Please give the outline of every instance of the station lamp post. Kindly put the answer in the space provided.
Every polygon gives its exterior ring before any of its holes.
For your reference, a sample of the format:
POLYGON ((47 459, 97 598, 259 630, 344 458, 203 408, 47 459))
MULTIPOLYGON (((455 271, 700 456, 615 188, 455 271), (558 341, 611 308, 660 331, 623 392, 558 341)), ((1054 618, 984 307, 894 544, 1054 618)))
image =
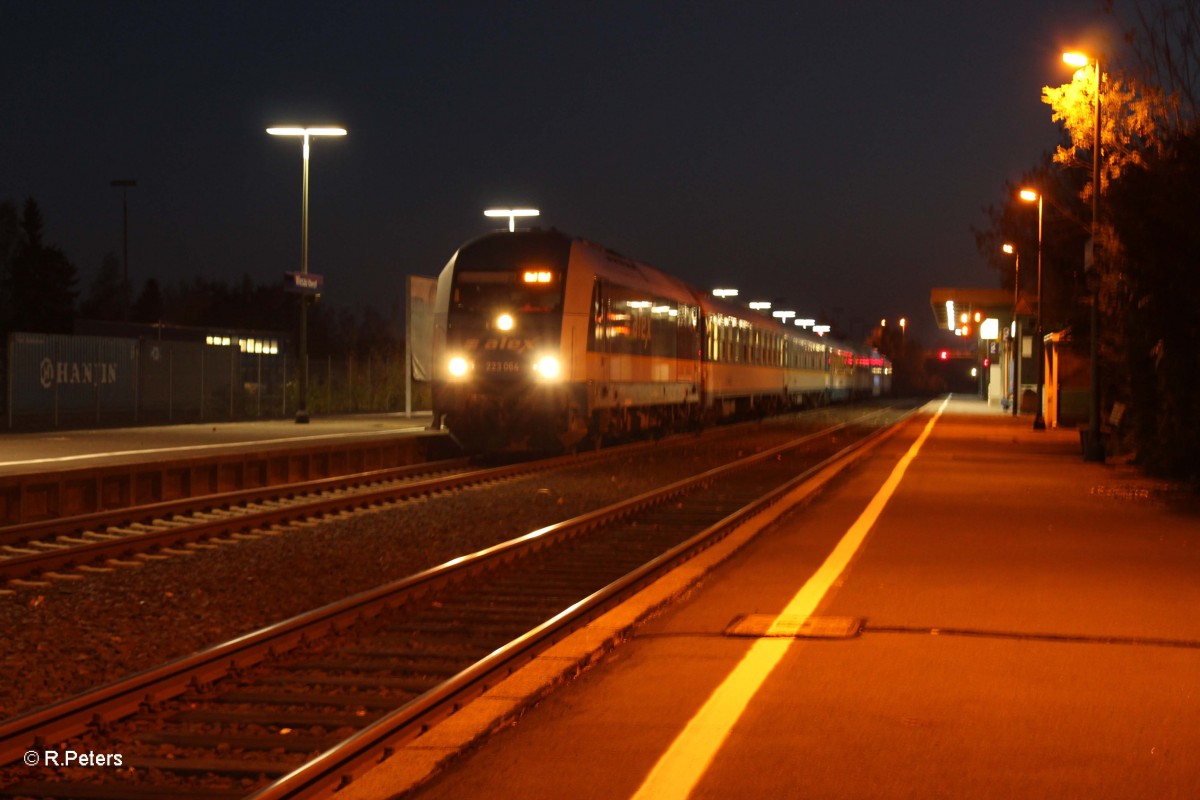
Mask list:
POLYGON ((717 288, 712 290, 711 294, 715 297, 722 298, 737 297, 739 293, 738 289, 726 288, 717 288))
POLYGON ((1014 255, 1015 259, 1014 292, 1013 321, 1012 335, 1013 347, 1013 368, 1012 377, 1013 393, 1012 412, 1014 417, 1018 415, 1020 383, 1021 337, 1018 319, 1019 289, 1019 253, 1012 243, 1006 243, 1001 247, 1004 253, 1014 255))
MULTIPOLYGON (((302 222, 301 275, 308 275, 308 200, 310 137, 323 136, 346 136, 347 130, 337 127, 274 127, 266 129, 267 134, 275 136, 303 136, 302 222)), ((307 401, 309 377, 307 343, 307 310, 309 303, 309 295, 302 293, 300 297, 300 340, 299 344, 300 380, 298 401, 295 422, 299 424, 307 424, 309 420, 307 401)))
MULTIPOLYGON (((1091 263, 1084 265, 1089 270, 1096 270, 1095 255, 1098 227, 1099 199, 1101 186, 1100 175, 1101 129, 1101 105, 1102 75, 1100 58, 1076 52, 1063 53, 1063 61, 1073 67, 1082 68, 1091 63, 1095 66, 1093 164, 1092 169, 1092 214, 1090 247, 1091 263)), ((1100 428, 1099 324, 1098 319, 1099 290, 1097 281, 1097 289, 1092 299, 1089 317, 1091 333, 1090 350, 1091 387, 1089 409, 1089 426, 1084 448, 1085 461, 1104 462, 1105 456, 1100 428)))
POLYGON ((1043 286, 1042 253, 1043 197, 1042 192, 1023 188, 1020 192, 1020 198, 1027 202, 1036 202, 1038 209, 1038 247, 1037 270, 1037 306, 1034 351, 1036 362, 1037 386, 1037 406, 1033 426, 1033 430, 1044 430, 1046 426, 1043 413, 1044 362, 1043 345, 1043 299, 1042 292, 1043 286))
POLYGON ((515 232, 515 218, 520 217, 532 217, 540 215, 539 209, 517 209, 487 209, 484 213, 486 217, 507 217, 509 221, 509 232, 515 232))

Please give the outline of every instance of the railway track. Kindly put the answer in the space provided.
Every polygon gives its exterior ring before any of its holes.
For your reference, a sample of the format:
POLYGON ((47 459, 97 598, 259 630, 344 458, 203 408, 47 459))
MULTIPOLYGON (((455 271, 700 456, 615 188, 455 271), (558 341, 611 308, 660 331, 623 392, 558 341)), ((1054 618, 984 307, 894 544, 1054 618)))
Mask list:
MULTIPOLYGON (((240 536, 270 534, 289 524, 484 484, 622 456, 642 448, 672 446, 645 442, 588 453, 482 469, 461 458, 232 491, 0 527, 0 592, 47 586, 50 581, 79 579, 86 572, 105 571, 168 556, 187 556, 189 549, 207 546, 200 542, 240 536)), ((737 436, 738 426, 723 429, 720 435, 737 436)), ((688 441, 687 436, 675 438, 675 444, 688 441)))
POLYGON ((0 774, 0 795, 12 797, 101 798, 178 797, 201 798, 270 798, 323 796, 422 732, 494 681, 625 594, 717 540, 817 471, 859 453, 900 415, 895 413, 870 425, 840 425, 574 519, 568 520, 339 602, 0 725, 0 764, 32 751, 41 759, 69 752, 122 756, 119 767, 10 769, 0 774))
POLYGON ((295 522, 503 480, 613 456, 612 451, 480 469, 465 458, 393 468, 256 489, 250 489, 0 528, 0 581, 14 587, 45 584, 46 580, 71 579, 63 570, 105 570, 124 559, 153 558, 156 552, 181 555, 175 548, 196 546, 196 542, 254 531, 267 531, 295 522))

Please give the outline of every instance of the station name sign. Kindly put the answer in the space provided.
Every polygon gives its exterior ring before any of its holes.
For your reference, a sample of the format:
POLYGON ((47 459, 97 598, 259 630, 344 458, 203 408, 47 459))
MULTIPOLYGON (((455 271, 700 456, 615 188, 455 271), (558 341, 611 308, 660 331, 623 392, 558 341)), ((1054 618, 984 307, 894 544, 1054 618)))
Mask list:
POLYGON ((314 295, 320 294, 323 290, 324 279, 322 275, 310 273, 292 272, 284 272, 285 291, 296 293, 314 295))

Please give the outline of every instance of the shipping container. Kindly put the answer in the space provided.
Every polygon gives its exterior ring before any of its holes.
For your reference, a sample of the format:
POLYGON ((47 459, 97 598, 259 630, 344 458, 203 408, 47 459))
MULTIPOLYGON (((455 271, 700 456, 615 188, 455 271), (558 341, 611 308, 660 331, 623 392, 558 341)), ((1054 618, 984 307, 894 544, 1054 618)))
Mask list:
POLYGON ((14 422, 41 425, 101 425, 136 421, 138 378, 137 340, 131 339, 44 334, 14 333, 8 337, 8 411, 10 428, 14 422))

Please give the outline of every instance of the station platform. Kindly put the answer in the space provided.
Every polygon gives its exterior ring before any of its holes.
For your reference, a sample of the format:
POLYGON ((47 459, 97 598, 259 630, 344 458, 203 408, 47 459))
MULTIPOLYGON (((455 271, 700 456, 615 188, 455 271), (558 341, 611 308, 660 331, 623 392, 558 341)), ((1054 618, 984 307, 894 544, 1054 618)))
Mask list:
POLYGON ((411 417, 401 413, 382 413, 312 417, 308 424, 297 424, 292 420, 273 420, 54 431, 31 433, 0 433, 0 476, 51 472, 82 467, 138 463, 159 459, 217 455, 268 448, 272 449, 401 434, 426 434, 432 418, 431 412, 414 412, 411 417))
POLYGON ((549 652, 337 794, 341 798, 745 798, 1192 798, 1200 781, 1200 515, 1130 467, 1084 463, 1075 430, 1032 431, 1031 420, 1001 413, 974 399, 938 399, 810 500, 690 579, 667 576, 656 599, 652 587, 578 635, 596 646, 549 652), (675 601, 652 613, 664 593, 675 601))

